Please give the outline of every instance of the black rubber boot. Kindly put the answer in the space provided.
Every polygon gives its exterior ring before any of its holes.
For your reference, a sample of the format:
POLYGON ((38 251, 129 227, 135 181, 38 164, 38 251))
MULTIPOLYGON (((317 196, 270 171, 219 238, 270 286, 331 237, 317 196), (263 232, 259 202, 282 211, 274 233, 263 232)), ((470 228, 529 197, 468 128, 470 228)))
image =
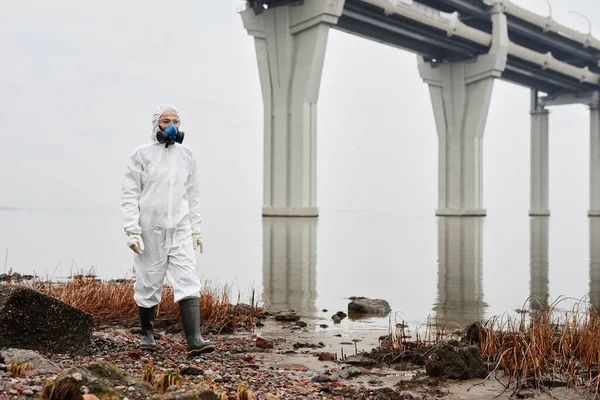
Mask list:
POLYGON ((156 348, 156 344, 154 336, 154 328, 155 314, 156 306, 149 308, 138 307, 140 320, 141 324, 142 334, 143 335, 140 344, 140 348, 144 350, 153 350, 156 348))
POLYGON ((200 317, 199 302, 198 298, 187 298, 189 299, 184 299, 179 302, 180 308, 180 313, 187 344, 187 350, 188 356, 198 355, 204 353, 209 353, 214 351, 215 347, 212 342, 203 340, 200 329, 200 317))

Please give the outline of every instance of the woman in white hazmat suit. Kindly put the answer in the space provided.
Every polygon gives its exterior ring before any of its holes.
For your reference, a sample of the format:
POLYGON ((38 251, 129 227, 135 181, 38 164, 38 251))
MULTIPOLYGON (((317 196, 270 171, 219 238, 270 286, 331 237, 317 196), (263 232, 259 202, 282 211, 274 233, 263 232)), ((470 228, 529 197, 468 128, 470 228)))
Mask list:
POLYGON ((140 345, 142 349, 155 350, 154 325, 156 305, 160 303, 165 275, 173 288, 175 301, 179 302, 181 318, 186 339, 188 356, 214 351, 215 347, 212 342, 203 340, 200 330, 199 296, 201 285, 195 269, 196 262, 194 252, 198 247, 202 253, 201 216, 199 210, 199 193, 196 178, 196 162, 191 149, 181 144, 184 132, 179 131, 180 119, 175 106, 163 104, 157 107, 152 119, 151 142, 137 148, 131 156, 125 172, 121 207, 124 218, 124 227, 127 238, 127 244, 135 253, 134 258, 136 270, 135 295, 143 335, 140 345))

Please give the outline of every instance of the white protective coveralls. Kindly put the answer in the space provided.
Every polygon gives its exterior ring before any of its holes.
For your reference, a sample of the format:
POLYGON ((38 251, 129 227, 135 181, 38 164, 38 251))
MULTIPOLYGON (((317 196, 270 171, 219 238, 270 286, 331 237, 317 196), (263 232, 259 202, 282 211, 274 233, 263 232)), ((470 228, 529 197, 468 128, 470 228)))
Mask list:
POLYGON ((137 148, 130 157, 124 178, 121 208, 124 218, 124 227, 126 234, 141 234, 144 246, 142 254, 134 254, 136 273, 135 292, 134 299, 139 307, 150 308, 160 303, 165 275, 173 288, 175 301, 199 296, 201 285, 195 269, 196 262, 193 245, 192 233, 200 233, 201 216, 199 210, 199 193, 196 177, 196 162, 192 150, 186 146, 177 143, 166 148, 156 140, 156 134, 159 130, 158 120, 165 111, 177 111, 173 105, 162 104, 155 110, 152 120, 151 142, 137 148))

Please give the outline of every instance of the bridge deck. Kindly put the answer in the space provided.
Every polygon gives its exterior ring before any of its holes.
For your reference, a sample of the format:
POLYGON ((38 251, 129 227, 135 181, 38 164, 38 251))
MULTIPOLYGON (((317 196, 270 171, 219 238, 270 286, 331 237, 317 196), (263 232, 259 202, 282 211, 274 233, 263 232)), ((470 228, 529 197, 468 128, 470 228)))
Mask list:
MULTIPOLYGON (((487 52, 489 47, 455 36, 449 37, 446 32, 396 14, 386 15, 383 10, 362 0, 345 0, 344 11, 337 24, 334 28, 342 31, 378 42, 404 49, 422 55, 428 60, 453 61, 468 59, 487 52)), ((586 47, 581 44, 507 13, 507 20, 510 40, 514 43, 543 54, 550 52, 554 58, 568 63, 579 68, 586 67, 592 72, 600 73, 600 49, 586 47)), ((581 82, 577 79, 509 55, 508 63, 502 77, 503 80, 536 89, 547 94, 574 93, 598 90, 598 85, 587 82, 581 82)), ((487 33, 492 33, 490 7, 481 0, 421 0, 417 2, 440 11, 449 13, 458 12, 461 21, 469 26, 487 33)), ((290 4, 302 4, 303 0, 249 0, 249 4, 259 8, 264 7, 275 7, 290 4)))

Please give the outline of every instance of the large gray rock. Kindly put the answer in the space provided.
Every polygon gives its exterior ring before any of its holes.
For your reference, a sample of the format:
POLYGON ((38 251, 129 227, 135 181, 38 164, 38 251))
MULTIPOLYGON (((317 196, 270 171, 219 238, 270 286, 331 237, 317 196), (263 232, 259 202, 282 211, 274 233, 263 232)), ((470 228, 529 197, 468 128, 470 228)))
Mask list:
POLYGON ((429 376, 460 380, 476 378, 485 378, 487 375, 487 370, 483 362, 479 348, 474 346, 468 346, 461 344, 457 341, 451 341, 449 342, 439 342, 426 359, 425 365, 426 372, 429 376))
POLYGON ((391 312, 391 308, 389 304, 386 300, 380 299, 371 299, 363 297, 350 297, 351 302, 348 305, 348 313, 361 314, 386 315, 391 312))
POLYGON ((43 354, 54 353, 63 353, 80 354, 88 351, 92 343, 94 320, 92 315, 59 300, 20 285, 0 285, 0 348, 14 348, 34 350, 43 354))

